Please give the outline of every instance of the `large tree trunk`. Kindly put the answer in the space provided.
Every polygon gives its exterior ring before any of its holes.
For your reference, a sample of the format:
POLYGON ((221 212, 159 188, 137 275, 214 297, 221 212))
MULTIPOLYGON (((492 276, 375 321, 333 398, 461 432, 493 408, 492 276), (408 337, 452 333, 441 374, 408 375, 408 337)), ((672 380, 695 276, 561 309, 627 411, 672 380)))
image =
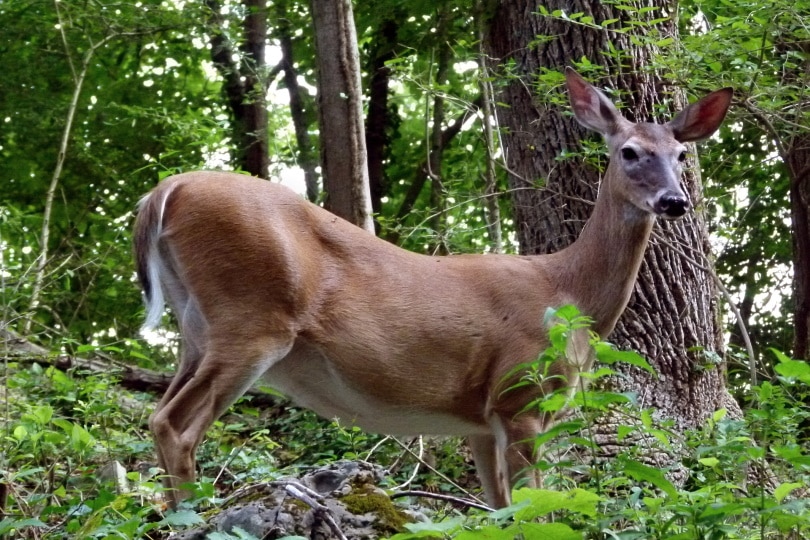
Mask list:
MULTIPOLYGON (((598 86, 619 90, 625 116, 632 121, 653 120, 663 101, 664 92, 674 92, 676 109, 684 106, 682 94, 648 70, 643 70, 656 50, 631 45, 629 36, 611 33, 536 14, 541 2, 528 0, 500 2, 486 37, 489 54, 501 69, 513 60, 512 73, 520 74, 503 87, 498 102, 507 104, 498 111, 511 172, 509 180, 521 251, 526 254, 555 252, 574 241, 590 213, 598 186, 600 171, 579 158, 559 160, 564 151, 577 152, 585 133, 559 105, 545 103, 530 91, 536 84, 535 76, 545 69, 561 71, 566 65, 584 57, 597 66, 605 66, 608 76, 595 81, 598 86), (608 37, 626 56, 619 67, 607 52, 608 37)), ((615 390, 635 392, 642 407, 655 407, 664 417, 674 419, 680 428, 698 427, 714 410, 724 406, 739 414, 739 408, 725 390, 725 373, 721 366, 710 366, 722 348, 713 280, 704 268, 710 266, 707 231, 700 208, 701 186, 697 164, 692 160, 684 181, 697 210, 678 222, 657 224, 629 305, 609 339, 621 348, 635 349, 648 358, 659 374, 658 379, 634 368, 620 368, 627 377, 615 379, 615 390)), ((542 3, 549 12, 558 9, 589 14, 597 25, 608 19, 626 20, 625 12, 596 1, 556 1, 542 3)), ((598 441, 609 456, 620 449, 616 434, 607 423, 596 427, 598 441)), ((677 26, 670 20, 656 26, 663 36, 677 37, 677 26)), ((650 18, 662 17, 660 11, 648 14, 650 18)), ((657 0, 658 6, 675 9, 657 0)))
POLYGON ((372 214, 363 119, 362 96, 358 48, 350 0, 311 1, 311 8, 315 30, 316 54, 318 69, 318 111, 320 130, 320 142, 324 189, 326 193, 325 208, 339 216, 373 233, 374 229, 372 214))

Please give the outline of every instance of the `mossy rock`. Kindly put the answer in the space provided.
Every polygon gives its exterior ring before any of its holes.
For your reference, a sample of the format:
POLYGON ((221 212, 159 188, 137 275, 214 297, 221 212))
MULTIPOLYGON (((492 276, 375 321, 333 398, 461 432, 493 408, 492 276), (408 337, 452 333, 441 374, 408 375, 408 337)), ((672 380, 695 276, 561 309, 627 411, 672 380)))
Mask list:
POLYGON ((395 505, 389 497, 383 493, 376 491, 363 493, 355 491, 339 499, 349 512, 356 515, 371 514, 376 517, 377 524, 376 528, 382 533, 394 533, 403 531, 405 524, 414 520, 395 505))

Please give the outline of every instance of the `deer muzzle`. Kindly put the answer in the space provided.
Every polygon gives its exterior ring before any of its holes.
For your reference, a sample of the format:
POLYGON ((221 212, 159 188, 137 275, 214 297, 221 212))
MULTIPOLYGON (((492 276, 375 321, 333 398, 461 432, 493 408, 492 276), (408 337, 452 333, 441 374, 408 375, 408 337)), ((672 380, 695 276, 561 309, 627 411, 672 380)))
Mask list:
POLYGON ((667 219, 677 219, 683 216, 690 207, 690 203, 687 197, 683 195, 670 193, 664 195, 659 198, 654 207, 656 214, 667 219))

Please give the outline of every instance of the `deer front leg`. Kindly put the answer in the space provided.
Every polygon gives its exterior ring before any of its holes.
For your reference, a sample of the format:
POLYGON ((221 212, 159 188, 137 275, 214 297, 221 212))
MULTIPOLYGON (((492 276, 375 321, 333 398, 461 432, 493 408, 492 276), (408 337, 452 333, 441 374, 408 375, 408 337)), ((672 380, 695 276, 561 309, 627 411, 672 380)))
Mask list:
POLYGON ((538 470, 535 466, 537 459, 537 453, 535 447, 536 436, 543 430, 543 424, 540 419, 528 413, 524 413, 511 420, 501 419, 502 428, 504 432, 505 446, 503 450, 510 483, 510 494, 513 487, 523 479, 527 480, 524 486, 534 488, 539 486, 538 470))
POLYGON ((510 484, 508 480, 506 462, 493 434, 468 436, 468 442, 472 451, 476 469, 484 491, 485 498, 488 504, 494 508, 500 508, 510 505, 510 484))
POLYGON ((534 468, 536 453, 534 449, 534 440, 541 428, 541 420, 528 415, 523 415, 517 420, 507 420, 495 415, 490 421, 491 434, 469 436, 469 442, 487 502, 494 508, 501 508, 511 504, 511 488, 523 478, 527 478, 529 487, 538 487, 537 472, 534 468))

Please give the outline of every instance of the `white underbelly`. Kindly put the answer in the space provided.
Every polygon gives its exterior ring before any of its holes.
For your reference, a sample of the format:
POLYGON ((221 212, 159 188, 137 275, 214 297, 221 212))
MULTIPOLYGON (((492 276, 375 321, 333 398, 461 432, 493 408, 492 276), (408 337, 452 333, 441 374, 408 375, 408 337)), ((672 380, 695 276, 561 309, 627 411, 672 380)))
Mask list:
MULTIPOLYGON (((295 358, 288 358, 272 366, 262 377, 263 383, 285 395, 298 405, 307 408, 328 419, 339 419, 342 423, 356 425, 370 432, 395 435, 446 435, 463 436, 488 432, 487 425, 473 422, 456 415, 415 405, 387 402, 383 399, 374 398, 357 391, 347 380, 330 367, 328 360, 313 351, 303 355, 299 353, 295 358)), ((393 384, 393 381, 380 381, 381 384, 393 384)))

